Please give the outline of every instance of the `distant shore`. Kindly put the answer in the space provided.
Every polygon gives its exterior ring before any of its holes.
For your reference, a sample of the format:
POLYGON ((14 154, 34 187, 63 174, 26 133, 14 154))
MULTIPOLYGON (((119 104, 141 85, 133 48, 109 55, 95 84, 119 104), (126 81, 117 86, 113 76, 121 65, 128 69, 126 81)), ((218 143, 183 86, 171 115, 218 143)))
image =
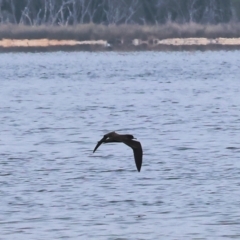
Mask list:
POLYGON ((103 51, 107 50, 126 51, 155 50, 207 50, 230 49, 240 49, 240 24, 202 25, 192 23, 183 25, 171 24, 156 26, 122 25, 118 26, 108 26, 88 24, 75 26, 32 26, 0 25, 0 52, 23 51, 52 51, 56 50, 93 51, 103 51))
POLYGON ((169 50, 180 49, 181 47, 185 49, 216 49, 225 49, 229 48, 240 49, 240 38, 218 38, 214 39, 200 38, 177 38, 158 40, 157 38, 146 41, 139 39, 133 39, 132 42, 124 44, 124 41, 121 42, 111 43, 105 40, 91 40, 87 41, 65 40, 43 39, 4 39, 0 40, 0 50, 4 51, 4 52, 13 50, 17 51, 18 50, 27 51, 29 48, 33 50, 42 50, 46 49, 50 51, 53 50, 104 50, 129 50, 127 51, 136 50, 169 50))

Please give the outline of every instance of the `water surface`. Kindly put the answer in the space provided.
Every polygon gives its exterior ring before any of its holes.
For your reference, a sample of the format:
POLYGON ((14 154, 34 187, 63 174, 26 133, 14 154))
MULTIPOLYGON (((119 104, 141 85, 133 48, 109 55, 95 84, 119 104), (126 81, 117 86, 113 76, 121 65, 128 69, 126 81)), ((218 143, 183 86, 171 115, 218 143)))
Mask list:
POLYGON ((240 147, 239 143, 240 125, 240 59, 238 51, 220 52, 189 52, 91 53, 87 52, 27 53, 0 54, 0 124, 1 128, 0 141, 0 194, 1 198, 0 221, 0 239, 106 239, 110 240, 161 239, 240 239, 240 147), (93 155, 92 150, 102 135, 112 130, 132 134, 142 143, 144 153, 142 170, 138 174, 133 158, 132 150, 123 144, 102 145, 93 155))

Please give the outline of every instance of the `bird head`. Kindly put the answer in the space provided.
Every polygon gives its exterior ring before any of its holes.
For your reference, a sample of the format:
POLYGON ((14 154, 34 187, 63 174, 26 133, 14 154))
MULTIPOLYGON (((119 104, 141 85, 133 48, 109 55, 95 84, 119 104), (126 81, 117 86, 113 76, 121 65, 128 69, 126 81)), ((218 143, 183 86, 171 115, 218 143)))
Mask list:
POLYGON ((133 137, 135 136, 128 134, 127 135, 128 139, 137 139, 133 137))

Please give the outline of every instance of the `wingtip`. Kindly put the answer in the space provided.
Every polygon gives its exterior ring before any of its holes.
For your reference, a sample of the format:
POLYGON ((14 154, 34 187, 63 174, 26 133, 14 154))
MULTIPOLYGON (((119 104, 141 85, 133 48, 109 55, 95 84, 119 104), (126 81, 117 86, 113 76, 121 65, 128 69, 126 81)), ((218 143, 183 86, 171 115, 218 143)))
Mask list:
POLYGON ((136 166, 139 173, 141 170, 141 166, 136 166))

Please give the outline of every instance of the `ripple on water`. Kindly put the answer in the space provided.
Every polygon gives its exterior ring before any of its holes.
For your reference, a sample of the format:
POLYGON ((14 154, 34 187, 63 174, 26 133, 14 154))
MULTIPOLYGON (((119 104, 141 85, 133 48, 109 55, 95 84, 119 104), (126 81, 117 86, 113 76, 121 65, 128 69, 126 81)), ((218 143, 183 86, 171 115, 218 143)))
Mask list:
POLYGON ((0 59, 2 80, 0 91, 1 100, 0 177, 1 210, 0 219, 1 238, 6 239, 58 239, 62 238, 73 239, 197 239, 239 239, 239 201, 240 172, 238 138, 240 115, 238 109, 240 102, 238 74, 239 54, 236 50, 227 52, 213 52, 119 53, 110 52, 96 53, 72 52, 3 54, 0 59), (94 146, 104 134, 111 131, 133 134, 142 144, 144 153, 142 171, 138 173, 135 166, 132 150, 123 144, 105 144, 93 154, 94 146))

